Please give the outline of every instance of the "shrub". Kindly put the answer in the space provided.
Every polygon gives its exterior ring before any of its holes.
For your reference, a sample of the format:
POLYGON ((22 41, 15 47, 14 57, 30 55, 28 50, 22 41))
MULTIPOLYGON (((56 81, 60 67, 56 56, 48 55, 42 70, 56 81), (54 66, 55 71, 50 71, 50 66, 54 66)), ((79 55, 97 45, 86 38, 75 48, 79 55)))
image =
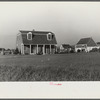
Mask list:
POLYGON ((5 55, 4 51, 1 51, 1 55, 5 55))
POLYGON ((80 48, 79 50, 78 48, 77 52, 81 52, 80 48))
POLYGON ((59 54, 65 54, 69 52, 66 51, 63 51, 59 52, 59 54))
POLYGON ((19 50, 18 49, 17 47, 14 51, 14 54, 20 54, 19 50))
POLYGON ((96 48, 92 48, 94 49, 90 50, 90 52, 98 52, 100 50, 96 48))
POLYGON ((37 55, 42 55, 44 53, 42 52, 38 52, 37 55))
POLYGON ((74 50, 70 50, 70 53, 75 53, 75 51, 74 50))

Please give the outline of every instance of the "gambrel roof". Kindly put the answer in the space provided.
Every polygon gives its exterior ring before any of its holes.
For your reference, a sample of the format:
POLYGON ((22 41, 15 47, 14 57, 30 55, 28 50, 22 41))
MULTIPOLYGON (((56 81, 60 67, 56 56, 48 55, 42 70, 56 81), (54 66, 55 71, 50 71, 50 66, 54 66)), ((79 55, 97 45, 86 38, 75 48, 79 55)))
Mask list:
POLYGON ((26 31, 20 30, 20 31, 22 38, 23 44, 29 45, 30 44, 57 44, 56 38, 54 33, 47 31, 49 32, 45 31, 26 31), (28 33, 31 32, 32 34, 32 40, 28 40, 27 37, 27 33, 28 33), (52 34, 52 40, 48 40, 47 38, 47 34, 50 33, 52 34))
POLYGON ((84 38, 80 39, 78 43, 76 44, 78 45, 83 44, 87 44, 87 46, 97 46, 97 45, 94 40, 90 37, 91 38, 84 38))

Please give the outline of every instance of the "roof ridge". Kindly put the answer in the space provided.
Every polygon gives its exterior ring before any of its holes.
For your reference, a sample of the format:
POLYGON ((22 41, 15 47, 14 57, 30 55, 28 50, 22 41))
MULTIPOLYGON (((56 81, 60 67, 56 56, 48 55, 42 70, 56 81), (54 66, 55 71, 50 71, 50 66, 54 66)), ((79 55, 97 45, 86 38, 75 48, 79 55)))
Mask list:
POLYGON ((61 44, 64 45, 71 45, 69 44, 61 44))
POLYGON ((35 32, 52 32, 50 31, 44 31, 40 30, 42 31, 32 31, 35 32))
POLYGON ((19 29, 20 33, 25 34, 29 32, 30 32, 36 35, 37 33, 38 35, 41 34, 39 35, 51 33, 53 34, 53 32, 49 31, 32 31, 24 30, 20 30, 19 29))
POLYGON ((86 37, 80 39, 91 39, 93 37, 87 37, 85 38, 86 37))
POLYGON ((34 31, 30 30, 18 30, 20 31, 24 31, 28 32, 26 31, 33 32, 49 32, 53 33, 50 31, 44 31, 40 30, 42 31, 38 31, 32 30, 34 31))

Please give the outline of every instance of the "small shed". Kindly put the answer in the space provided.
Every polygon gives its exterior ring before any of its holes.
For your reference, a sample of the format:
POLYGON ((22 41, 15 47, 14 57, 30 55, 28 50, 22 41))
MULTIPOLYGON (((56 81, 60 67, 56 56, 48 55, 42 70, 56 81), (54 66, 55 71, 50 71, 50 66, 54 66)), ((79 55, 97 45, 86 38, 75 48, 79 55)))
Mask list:
POLYGON ((61 45, 60 46, 60 52, 70 52, 72 50, 72 46, 68 44, 63 44, 61 45))

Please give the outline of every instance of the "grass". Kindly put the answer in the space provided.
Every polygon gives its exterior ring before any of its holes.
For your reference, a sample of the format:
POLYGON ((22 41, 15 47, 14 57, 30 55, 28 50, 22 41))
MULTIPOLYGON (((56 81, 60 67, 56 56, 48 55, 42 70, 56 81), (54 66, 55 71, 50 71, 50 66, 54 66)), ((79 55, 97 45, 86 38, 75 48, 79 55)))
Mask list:
POLYGON ((0 55, 0 81, 100 81, 100 53, 75 53, 71 54, 64 54, 46 55, 36 55, 32 56, 28 55, 23 56, 17 55, 19 56, 13 55, 0 55))

